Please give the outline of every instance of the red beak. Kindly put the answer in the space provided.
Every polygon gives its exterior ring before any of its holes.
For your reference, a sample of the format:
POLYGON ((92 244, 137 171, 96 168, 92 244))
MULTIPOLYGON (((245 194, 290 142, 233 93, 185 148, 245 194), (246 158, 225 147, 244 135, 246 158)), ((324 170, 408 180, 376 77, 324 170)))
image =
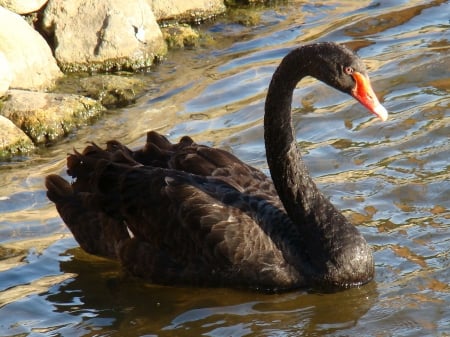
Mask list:
POLYGON ((352 75, 356 83, 356 85, 351 94, 357 100, 372 113, 379 117, 382 121, 386 121, 388 117, 388 113, 386 109, 381 105, 372 88, 369 78, 362 74, 358 72, 354 71, 352 75))

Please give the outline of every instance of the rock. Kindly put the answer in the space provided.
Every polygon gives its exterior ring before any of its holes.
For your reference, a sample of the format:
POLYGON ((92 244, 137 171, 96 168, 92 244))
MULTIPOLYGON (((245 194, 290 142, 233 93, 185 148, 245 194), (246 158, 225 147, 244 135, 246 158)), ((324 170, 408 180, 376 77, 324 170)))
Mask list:
POLYGON ((65 92, 74 92, 75 87, 77 94, 92 98, 98 101, 107 108, 117 108, 126 106, 135 102, 137 96, 143 93, 147 85, 143 79, 139 78, 137 74, 133 76, 127 76, 123 72, 120 76, 111 74, 96 74, 89 76, 78 76, 74 75, 65 77, 58 82, 55 90, 65 92))
POLYGON ((101 102, 102 105, 108 108, 117 108, 126 106, 130 104, 135 103, 136 97, 144 91, 145 86, 145 82, 135 77, 130 77, 111 75, 99 75, 85 78, 80 81, 80 85, 86 93, 85 95, 101 102))
POLYGON ((30 138, 22 131, 12 122, 8 119, 0 115, 0 160, 11 158, 11 157, 27 153, 34 148, 34 146, 30 138))
POLYGON ((91 121, 100 115, 105 109, 100 103, 94 100, 80 95, 49 93, 34 92, 19 90, 8 90, 8 99, 3 102, 0 110, 0 114, 8 118, 31 138, 35 144, 46 144, 51 143, 60 138, 65 136, 76 128, 91 121))
POLYGON ((56 79, 62 76, 50 49, 46 42, 38 32, 28 25, 22 17, 5 9, 0 6, 0 50, 8 61, 13 74, 12 81, 10 85, 11 88, 36 90, 45 89, 51 87, 56 79))
POLYGON ((258 25, 261 23, 261 16, 265 14, 261 11, 256 8, 254 9, 242 8, 238 7, 236 8, 230 8, 227 14, 227 18, 232 22, 234 22, 244 26, 248 26, 250 27, 258 25))
POLYGON ((179 22, 183 22, 196 23, 204 21, 224 12, 225 12, 226 8, 223 0, 192 0, 188 1, 184 0, 150 0, 153 12, 158 21, 173 20, 179 22))
POLYGON ((122 0, 106 0, 102 1, 90 0, 50 0, 43 14, 42 27, 47 34, 53 37, 55 57, 63 71, 106 71, 126 69, 134 70, 150 66, 156 58, 163 56, 167 49, 162 34, 149 5, 145 0, 128 1, 122 0))
POLYGON ((191 26, 187 25, 174 25, 168 27, 162 28, 163 35, 167 43, 169 48, 173 49, 178 48, 193 48, 198 46, 200 37, 198 33, 191 26))
POLYGON ((13 73, 10 66, 8 61, 2 52, 0 52, 0 97, 4 96, 5 93, 8 89, 12 81, 13 77, 13 73))
POLYGON ((48 0, 0 0, 0 6, 4 7, 13 12, 19 14, 27 14, 38 11, 38 10, 42 8, 48 0))

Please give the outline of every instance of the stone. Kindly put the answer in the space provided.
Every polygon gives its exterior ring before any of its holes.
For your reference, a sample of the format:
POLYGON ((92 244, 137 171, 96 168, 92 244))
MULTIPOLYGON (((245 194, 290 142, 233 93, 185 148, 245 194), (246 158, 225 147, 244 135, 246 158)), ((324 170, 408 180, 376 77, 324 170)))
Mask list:
POLYGON ((8 90, 13 78, 13 74, 12 70, 8 61, 2 52, 0 52, 0 97, 4 96, 7 90, 8 90))
POLYGON ((170 49, 190 48, 194 48, 198 46, 200 37, 199 33, 190 26, 185 24, 180 25, 173 25, 166 27, 162 29, 163 35, 170 49))
POLYGON ((167 48, 160 29, 148 3, 144 0, 129 1, 121 0, 106 0, 102 1, 90 0, 50 0, 43 13, 42 28, 49 36, 53 36, 53 45, 55 56, 60 66, 63 71, 101 71, 134 70, 150 66, 156 59, 165 55, 167 48))
POLYGON ((40 9, 46 4, 48 0, 0 0, 0 6, 4 7, 13 12, 19 14, 27 14, 38 11, 40 9))
POLYGON ((83 75, 79 76, 75 74, 62 78, 57 84, 55 91, 64 92, 73 92, 76 87, 76 93, 88 97, 92 98, 98 101, 104 106, 109 109, 124 107, 131 104, 135 103, 137 97, 143 94, 147 86, 146 80, 137 74, 132 74, 123 72, 119 75, 113 74, 94 74, 89 76, 83 75))
POLYGON ((8 98, 2 104, 0 111, 0 115, 2 115, 10 120, 31 138, 34 144, 50 144, 67 135, 78 127, 86 124, 96 119, 105 109, 100 103, 93 99, 78 95, 70 94, 49 93, 25 91, 21 90, 8 90, 8 98))
POLYGON ((225 12, 226 8, 223 0, 192 0, 188 1, 182 0, 149 0, 154 14, 158 21, 173 20, 178 22, 197 23, 207 20, 217 15, 225 12))
POLYGON ((4 160, 16 156, 28 153, 35 148, 30 138, 11 121, 3 116, 0 115, 0 160, 4 160))
POLYGON ((45 89, 52 87, 56 79, 62 76, 50 49, 48 45, 41 35, 37 32, 20 16, 0 6, 0 50, 7 60, 13 75, 10 87, 18 89, 38 90, 45 89))

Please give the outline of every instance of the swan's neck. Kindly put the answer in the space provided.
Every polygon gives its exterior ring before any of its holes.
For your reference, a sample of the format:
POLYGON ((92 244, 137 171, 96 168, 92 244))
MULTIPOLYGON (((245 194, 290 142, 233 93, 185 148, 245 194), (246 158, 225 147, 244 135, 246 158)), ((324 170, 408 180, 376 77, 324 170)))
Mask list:
POLYGON ((268 91, 265 108, 264 128, 267 160, 275 187, 289 217, 296 226, 301 237, 302 245, 299 249, 307 256, 306 260, 310 263, 313 271, 309 276, 317 282, 343 286, 365 283, 373 277, 373 261, 370 248, 356 228, 349 223, 346 219, 318 189, 308 172, 296 143, 291 116, 291 107, 293 92, 297 83, 304 77, 309 75, 330 83, 327 65, 331 64, 334 60, 326 59, 329 55, 333 56, 332 51, 326 49, 335 45, 322 45, 322 53, 317 53, 318 46, 306 46, 295 50, 286 56, 274 74, 268 91))
POLYGON ((308 172, 296 143, 296 138, 294 134, 291 115, 291 107, 293 92, 297 83, 304 77, 308 75, 314 75, 313 65, 298 61, 308 59, 308 48, 301 48, 293 51, 282 62, 274 74, 268 90, 265 106, 264 128, 267 160, 273 181, 282 202, 291 218, 303 223, 310 218, 319 199, 323 198, 308 172))

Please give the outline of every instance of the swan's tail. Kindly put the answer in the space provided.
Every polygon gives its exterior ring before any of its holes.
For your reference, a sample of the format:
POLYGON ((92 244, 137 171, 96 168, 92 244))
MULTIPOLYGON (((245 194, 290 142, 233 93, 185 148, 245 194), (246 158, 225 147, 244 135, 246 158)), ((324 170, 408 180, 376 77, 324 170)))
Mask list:
POLYGON ((154 252, 130 233, 137 228, 129 228, 122 213, 140 203, 138 209, 145 209, 152 204, 158 206, 161 198, 160 191, 165 183, 163 175, 151 174, 155 171, 161 172, 165 169, 148 166, 136 173, 136 167, 141 167, 142 163, 137 160, 156 163, 163 167, 167 165, 168 160, 173 149, 173 145, 162 136, 153 132, 151 141, 142 149, 134 152, 117 141, 109 141, 104 150, 95 144, 90 144, 81 152, 75 151, 67 156, 67 173, 74 179, 71 184, 58 175, 50 175, 46 177, 47 197, 54 202, 61 217, 68 227, 83 250, 92 254, 119 260, 125 265, 130 264, 133 268, 134 262, 139 266, 135 259, 140 258, 150 260, 158 260, 157 255, 152 256, 154 252), (144 198, 138 193, 143 189, 141 177, 149 173, 150 180, 144 198), (140 251, 145 247, 148 251, 145 255, 140 251))
MULTIPOLYGON (((93 183, 100 175, 109 162, 106 158, 111 155, 91 144, 82 154, 76 152, 68 157, 67 161, 69 174, 76 179, 73 184, 69 184, 66 180, 56 174, 47 176, 45 182, 48 198, 54 202, 61 217, 73 234, 76 240, 85 251, 92 254, 110 258, 117 259, 119 250, 125 241, 130 238, 126 225, 119 217, 112 216, 103 210, 108 204, 108 199, 96 191, 93 183)), ((129 157, 115 154, 117 160, 129 161, 129 157)))

